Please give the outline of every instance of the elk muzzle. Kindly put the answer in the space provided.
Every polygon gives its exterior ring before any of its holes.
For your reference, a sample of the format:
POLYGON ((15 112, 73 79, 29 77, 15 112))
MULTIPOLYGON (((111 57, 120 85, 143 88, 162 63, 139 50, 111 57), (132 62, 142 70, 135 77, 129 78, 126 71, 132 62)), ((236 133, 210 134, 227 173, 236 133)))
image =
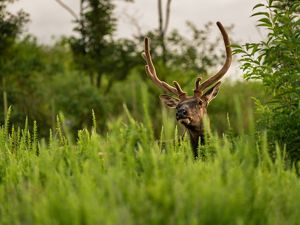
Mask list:
POLYGON ((177 121, 181 122, 183 124, 187 125, 191 123, 191 120, 189 116, 188 117, 188 113, 187 109, 183 108, 178 108, 180 109, 177 109, 176 113, 176 117, 177 121))

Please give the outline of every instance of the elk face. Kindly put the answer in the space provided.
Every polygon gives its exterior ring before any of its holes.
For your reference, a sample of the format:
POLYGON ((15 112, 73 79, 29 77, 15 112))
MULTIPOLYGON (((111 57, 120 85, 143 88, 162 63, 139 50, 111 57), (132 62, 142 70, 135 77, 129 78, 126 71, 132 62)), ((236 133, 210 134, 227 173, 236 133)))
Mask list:
POLYGON ((177 98, 167 95, 161 95, 160 98, 166 105, 172 108, 176 108, 176 119, 184 125, 189 131, 195 159, 198 155, 197 151, 199 140, 204 144, 203 122, 203 118, 206 113, 206 109, 209 103, 217 94, 221 83, 220 80, 229 69, 232 59, 232 53, 228 36, 223 26, 220 22, 216 22, 219 28, 223 37, 226 53, 226 60, 222 68, 217 73, 201 83, 201 78, 197 78, 195 83, 194 96, 187 96, 187 93, 183 91, 177 81, 174 81, 174 86, 160 80, 158 77, 151 57, 149 39, 145 37, 145 49, 142 55, 146 62, 145 71, 154 84, 163 90, 177 96, 177 98))
POLYGON ((203 118, 204 113, 206 109, 201 100, 202 99, 191 98, 178 103, 176 107, 176 117, 177 121, 181 123, 187 127, 196 127, 201 123, 201 119, 203 118))
POLYGON ((176 108, 176 120, 182 124, 188 129, 194 131, 199 131, 203 130, 203 118, 207 112, 207 107, 210 101, 215 98, 219 90, 220 83, 209 89, 205 94, 200 97, 187 97, 186 99, 180 100, 174 97, 167 95, 160 95, 160 98, 164 104, 171 108, 176 108))

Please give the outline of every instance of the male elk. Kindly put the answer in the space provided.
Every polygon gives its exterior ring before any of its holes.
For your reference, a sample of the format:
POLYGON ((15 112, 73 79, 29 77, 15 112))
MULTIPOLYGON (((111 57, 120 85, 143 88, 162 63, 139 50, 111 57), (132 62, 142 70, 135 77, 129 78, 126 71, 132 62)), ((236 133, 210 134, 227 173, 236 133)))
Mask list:
POLYGON ((206 80, 202 84, 200 77, 196 79, 194 92, 194 96, 188 96, 186 92, 184 92, 177 81, 173 81, 174 87, 161 80, 158 77, 151 57, 149 39, 146 37, 144 41, 145 46, 144 47, 143 57, 147 64, 145 68, 147 74, 156 85, 165 91, 178 96, 178 98, 163 94, 159 97, 166 105, 172 108, 176 108, 176 119, 186 127, 189 133, 194 156, 196 159, 198 156, 198 150, 199 142, 204 145, 204 130, 203 119, 207 112, 207 107, 210 101, 215 98, 219 90, 221 84, 220 80, 229 69, 232 59, 232 55, 229 38, 223 26, 219 21, 217 25, 223 37, 226 51, 226 60, 220 71, 206 80))

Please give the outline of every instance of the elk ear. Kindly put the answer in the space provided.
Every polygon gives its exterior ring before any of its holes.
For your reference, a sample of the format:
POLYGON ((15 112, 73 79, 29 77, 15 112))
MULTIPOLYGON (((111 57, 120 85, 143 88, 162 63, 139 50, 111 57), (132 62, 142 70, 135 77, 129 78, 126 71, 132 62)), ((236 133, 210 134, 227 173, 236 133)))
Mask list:
POLYGON ((178 104, 179 100, 176 98, 172 97, 168 95, 163 95, 165 94, 161 95, 160 96, 161 101, 167 105, 167 106, 171 108, 175 108, 178 104))
POLYGON ((203 95, 202 95, 201 99, 207 102, 207 104, 213 99, 217 96, 221 83, 220 81, 217 83, 212 87, 203 95))

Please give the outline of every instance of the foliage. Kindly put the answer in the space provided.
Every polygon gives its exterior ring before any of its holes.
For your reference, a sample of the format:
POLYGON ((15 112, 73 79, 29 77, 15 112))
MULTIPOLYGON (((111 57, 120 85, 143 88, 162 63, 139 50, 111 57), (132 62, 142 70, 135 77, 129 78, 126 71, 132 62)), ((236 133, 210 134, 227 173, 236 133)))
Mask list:
POLYGON ((62 74, 58 74, 50 80, 51 84, 47 96, 52 96, 51 102, 48 103, 49 108, 51 108, 51 116, 49 113, 45 114, 48 118, 52 118, 52 129, 55 124, 55 117, 57 113, 63 114, 65 119, 64 121, 65 125, 72 137, 76 137, 77 130, 86 127, 86 128, 91 127, 91 122, 89 118, 92 110, 94 110, 95 115, 102 118, 102 120, 99 120, 97 125, 98 125, 99 130, 103 130, 106 126, 107 114, 109 113, 106 108, 106 98, 99 94, 99 92, 93 87, 90 84, 86 78, 79 75, 78 73, 72 71, 62 74))
POLYGON ((251 121, 254 120, 260 119, 260 116, 257 114, 253 114, 255 107, 255 101, 252 99, 259 99, 259 101, 264 102, 266 101, 266 97, 264 92, 262 90, 263 86, 258 82, 237 81, 235 82, 224 82, 221 87, 218 96, 214 100, 208 107, 208 113, 210 118, 210 122, 214 130, 221 134, 225 132, 228 129, 229 121, 231 130, 234 134, 238 135, 246 133, 252 125, 251 121))
MULTIPOLYGON (((61 113, 65 114, 69 129, 73 131, 89 125, 87 115, 94 108, 97 115, 103 114, 104 109, 100 106, 103 100, 97 91, 90 85, 86 77, 80 76, 77 71, 72 70, 71 54, 67 47, 65 41, 59 42, 54 46, 50 47, 38 45, 35 40, 29 36, 22 40, 17 42, 11 50, 15 55, 7 66, 13 72, 6 77, 6 89, 8 105, 12 105, 14 110, 11 116, 12 121, 20 126, 27 117, 31 121, 36 121, 44 126, 39 129, 40 136, 45 137, 48 133, 49 129, 55 127, 55 119, 57 114, 61 113)), ((6 111, 2 108, 5 104, 0 104, 2 118, 4 118, 3 112, 6 111)), ((99 127, 102 128, 106 121, 100 121, 99 127)), ((3 103, 1 97, 0 102, 3 103)))
MULTIPOLYGON (((24 11, 20 11, 15 14, 8 12, 7 7, 8 4, 13 2, 15 1, 7 0, 1 0, 0 5, 0 58, 1 68, 5 68, 5 64, 3 61, 3 55, 4 57, 8 53, 9 49, 14 43, 19 34, 22 32, 24 24, 29 21, 28 20, 28 16, 24 11)), ((1 69, 1 70, 3 74, 3 69, 1 69)))
POLYGON ((113 14, 114 6, 111 0, 81 0, 80 15, 79 19, 75 20, 76 27, 74 29, 80 36, 74 36, 70 38, 70 43, 74 58, 75 64, 80 70, 84 71, 89 75, 91 84, 99 88, 103 88, 102 81, 104 75, 109 76, 110 81, 106 90, 108 92, 113 82, 121 77, 123 79, 127 76, 131 68, 135 63, 135 52, 134 43, 129 40, 113 40, 113 33, 116 28, 116 19, 113 14))
MULTIPOLYGON (((209 22, 201 29, 191 22, 187 22, 187 29, 188 27, 187 35, 182 35, 176 30, 172 31, 172 32, 168 38, 171 46, 170 49, 170 54, 171 64, 174 65, 182 64, 182 69, 186 71, 187 70, 197 71, 198 74, 208 75, 208 72, 213 68, 220 65, 223 61, 225 57, 225 52, 222 37, 219 31, 216 31, 217 26, 211 22, 209 22), (214 30, 215 32, 211 32, 214 30)), ((232 27, 226 27, 228 34, 232 29, 232 27)))
POLYGON ((23 40, 14 44, 10 49, 11 55, 5 55, 7 61, 6 65, 7 73, 1 89, 3 93, 7 94, 7 99, 3 98, 1 106, 1 112, 5 113, 1 120, 3 121, 6 112, 7 105, 13 105, 16 111, 12 116, 12 120, 16 123, 23 123, 26 115, 31 119, 45 122, 45 119, 42 115, 41 110, 41 98, 42 100, 44 95, 43 88, 44 84, 40 75, 42 73, 47 74, 45 61, 43 61, 45 55, 41 48, 35 44, 35 40, 30 37, 28 37, 23 40))
POLYGON ((84 70, 89 74, 92 84, 95 83, 94 76, 97 73, 97 79, 96 83, 97 87, 100 87, 101 77, 104 72, 107 71, 106 65, 109 64, 105 61, 110 58, 109 49, 109 43, 112 34, 115 29, 116 25, 116 19, 112 15, 113 9, 114 7, 110 0, 81 0, 80 4, 80 18, 74 22, 77 24, 74 30, 81 36, 77 37, 72 37, 70 41, 71 47, 74 54, 75 65, 84 70))
POLYGON ((23 25, 28 22, 28 16, 24 11, 20 11, 15 14, 10 13, 7 9, 8 4, 13 3, 15 0, 2 0, 0 3, 0 69, 1 67, 0 74, 0 85, 2 90, 3 104, 3 110, 5 115, 8 107, 7 104, 6 81, 7 77, 11 75, 14 71, 11 69, 14 68, 10 66, 12 60, 14 60, 15 52, 13 51, 16 40, 23 31, 23 25))
MULTIPOLYGON (((151 102, 151 106, 147 109, 151 114, 155 137, 159 136, 163 117, 168 117, 175 122, 174 112, 162 113, 158 95, 160 91, 150 82, 145 73, 143 65, 143 60, 140 54, 143 47, 142 38, 132 40, 112 38, 115 21, 111 21, 111 28, 104 26, 102 35, 102 39, 93 32, 84 38, 92 41, 86 43, 85 48, 90 50, 97 43, 104 44, 97 46, 107 53, 103 62, 97 61, 96 55, 74 55, 74 49, 69 46, 71 40, 67 37, 60 40, 52 46, 38 44, 33 36, 25 36, 15 41, 9 48, 10 55, 0 54, 6 60, 5 67, 6 74, 5 84, 0 90, 8 95, 6 103, 0 97, 0 122, 4 120, 6 106, 11 105, 14 110, 10 119, 17 125, 22 126, 25 119, 42 124, 39 128, 40 137, 46 137, 50 128, 54 129, 56 121, 56 114, 63 115, 65 128, 75 137, 78 129, 91 126, 88 116, 93 109, 97 118, 102 118, 97 121, 98 132, 106 132, 109 123, 122 115, 124 102, 138 121, 142 121, 144 116, 144 101, 151 102), (100 90, 90 83, 89 77, 90 73, 96 73, 94 65, 99 68, 101 62, 107 69, 101 80, 102 86, 100 90), (84 63, 87 69, 82 68, 84 63)), ((180 33, 168 35, 168 60, 166 64, 162 64, 162 56, 155 37, 155 32, 151 32, 153 56, 158 73, 161 78, 169 82, 173 79, 178 80, 186 90, 191 92, 194 87, 195 70, 205 75, 217 65, 223 63, 223 59, 216 46, 220 43, 220 35, 210 43, 212 26, 211 22, 202 30, 190 24, 190 39, 180 33)), ((225 82, 219 97, 209 108, 209 112, 214 129, 222 134, 227 128, 227 113, 231 122, 232 128, 236 134, 245 128, 239 128, 235 118, 236 110, 236 102, 232 96, 232 89, 239 90, 234 94, 245 101, 241 101, 241 105, 251 111, 252 107, 249 103, 252 95, 262 100, 262 93, 257 84, 231 84, 225 82)), ((87 30, 99 29, 96 16, 99 11, 93 12, 87 0, 83 4, 82 18, 86 30, 80 30, 80 20, 76 21, 77 27, 84 35, 87 30)), ((106 19, 110 18, 111 11, 107 11, 106 19)), ((247 119, 246 111, 242 118, 247 119)), ((79 35, 75 41, 82 40, 79 35)), ((104 57, 100 51, 98 56, 104 57)))
POLYGON ((57 130, 51 133, 49 145, 38 141, 36 127, 32 133, 26 128, 22 130, 16 127, 10 129, 9 120, 0 129, 0 208, 0 224, 6 225, 17 224, 156 224, 261 224, 266 225, 299 224, 299 206, 300 188, 300 182, 294 170, 286 170, 279 149, 274 163, 270 158, 265 136, 260 137, 262 144, 257 144, 257 139, 252 136, 242 136, 238 139, 218 138, 212 135, 210 143, 203 151, 214 151, 214 155, 207 155, 205 159, 194 161, 191 156, 190 146, 186 139, 180 144, 174 139, 168 142, 165 135, 169 130, 163 129, 160 141, 154 141, 150 131, 144 124, 136 123, 128 113, 127 120, 116 120, 110 124, 110 130, 107 135, 101 136, 94 131, 80 130, 76 143, 71 143, 63 133, 61 124, 57 123, 57 130))
MULTIPOLYGON (((93 109, 97 117, 102 119, 97 121, 98 131, 104 132, 110 122, 122 114, 124 102, 136 118, 141 121, 143 117, 143 110, 144 100, 152 103, 149 109, 154 122, 153 127, 157 137, 160 132, 160 125, 162 120, 160 103, 157 97, 160 91, 146 78, 141 57, 136 57, 134 50, 137 46, 126 40, 119 40, 114 49, 113 57, 121 59, 113 65, 114 77, 104 77, 103 84, 112 90, 98 90, 91 85, 85 71, 77 71, 73 61, 67 38, 59 40, 54 46, 46 46, 38 44, 32 36, 26 36, 25 38, 16 42, 10 49, 14 57, 9 58, 9 62, 6 66, 11 72, 6 78, 7 104, 13 106, 14 110, 11 116, 12 122, 21 126, 26 117, 30 121, 36 121, 44 126, 39 127, 39 133, 41 137, 46 137, 50 128, 54 128, 57 114, 63 114, 67 128, 74 137, 78 129, 85 127, 90 127, 89 114, 93 109), (142 89, 147 92, 147 96, 141 99, 142 89), (126 80, 123 73, 125 69, 130 75, 126 80), (133 64, 140 64, 140 67, 134 67, 133 64)), ((219 98, 210 107, 209 112, 215 129, 221 134, 227 127, 226 114, 232 115, 232 125, 237 134, 239 130, 234 118, 235 110, 235 103, 231 97, 233 89, 241 88, 235 94, 245 101, 244 107, 248 108, 251 95, 261 99, 261 90, 253 85, 242 83, 233 86, 225 82, 219 98)), ((167 79, 178 79, 186 90, 193 90, 195 74, 186 72, 184 77, 180 68, 170 68, 158 63, 157 68, 161 76, 167 79)), ((3 98, 0 98, 0 116, 2 122, 5 114, 3 98)), ((174 113, 169 112, 168 116, 173 119, 174 113)), ((247 118, 246 114, 243 118, 247 118)))
MULTIPOLYGON (((175 113, 174 109, 168 109, 163 105, 158 97, 161 92, 149 79, 143 80, 144 75, 134 72, 126 81, 115 84, 110 93, 105 96, 105 101, 101 103, 108 117, 104 117, 101 114, 101 118, 106 119, 106 123, 109 124, 111 120, 115 120, 120 115, 122 115, 122 107, 124 103, 137 121, 143 121, 144 113, 144 106, 145 102, 149 102, 149 106, 147 109, 150 113, 155 136, 158 138, 160 134, 161 125, 163 121, 162 117, 168 117, 176 125, 175 113)), ((240 134, 247 130, 248 126, 248 122, 251 118, 254 107, 253 97, 263 101, 265 98, 261 84, 256 82, 225 82, 221 85, 219 96, 208 106, 208 113, 214 130, 221 134, 228 128, 228 119, 230 120, 232 131, 235 135, 240 134), (237 107, 242 108, 241 117, 236 116, 238 112, 237 107), (244 122, 240 123, 239 118, 244 122)), ((191 80, 184 86, 185 90, 191 93, 194 87, 194 80, 191 80)), ((172 76, 181 75, 173 71, 171 71, 172 76)), ((182 128, 182 126, 178 123, 178 127, 182 128)), ((257 115, 254 116, 257 120, 257 115)))
MULTIPOLYGON (((13 50, 15 56, 10 62, 9 66, 13 72, 8 76, 6 81, 7 101, 14 109, 10 119, 20 127, 27 116, 29 121, 37 121, 38 124, 44 124, 38 128, 41 137, 46 137, 50 128, 54 128, 57 114, 63 114, 65 118, 65 122, 70 132, 75 137, 78 129, 85 127, 90 127, 89 115, 92 109, 95 111, 96 117, 101 119, 97 121, 98 131, 104 132, 107 128, 108 124, 122 114, 123 110, 122 106, 125 103, 134 116, 141 122, 144 114, 144 101, 152 102, 149 109, 152 118, 155 123, 153 123, 154 133, 158 136, 160 132, 161 117, 161 110, 164 106, 160 106, 158 95, 160 91, 147 79, 145 79, 146 75, 138 69, 131 70, 130 75, 126 80, 123 80, 122 75, 117 72, 117 68, 122 67, 122 65, 115 64, 116 72, 116 76, 119 76, 119 82, 115 82, 108 93, 104 95, 91 85, 87 76, 84 76, 82 72, 75 70, 67 40, 64 39, 58 42, 53 46, 45 46, 37 44, 35 39, 29 36, 23 40, 16 43, 13 50)), ((241 101, 243 108, 251 109, 251 96, 255 96, 259 99, 263 99, 260 85, 243 83, 232 84, 225 82, 216 101, 208 108, 212 123, 217 131, 221 133, 227 128, 226 115, 229 114, 234 131, 239 133, 239 129, 235 119, 235 102, 232 96, 232 89, 236 90, 235 94, 241 101)), ((173 76, 168 79, 181 77, 181 71, 168 69, 164 67, 159 67, 161 74, 171 73, 173 76), (165 68, 164 71, 160 68, 165 68)), ((192 91, 194 86, 193 74, 189 77, 185 76, 183 81, 185 89, 192 91)), ((3 103, 3 98, 0 98, 0 121, 3 121, 4 116, 3 103)), ((168 116, 173 119, 174 113, 170 111, 168 116)), ((104 83, 107 84, 112 81, 109 79, 104 79, 104 83)), ((124 64, 130 65, 130 62, 123 61, 124 64)), ((242 118, 247 118, 246 113, 247 109, 242 118)), ((119 47, 129 46, 126 44, 119 47)), ((115 53, 117 56, 121 51, 115 53)))
POLYGON ((245 74, 245 79, 254 79, 262 81, 270 97, 270 101, 265 104, 259 103, 259 109, 264 116, 260 123, 261 128, 268 130, 268 134, 273 143, 277 141, 285 145, 289 155, 294 162, 300 160, 300 87, 300 66, 299 62, 300 52, 299 44, 300 36, 300 32, 299 1, 282 1, 270 0, 265 4, 258 4, 253 8, 254 12, 253 16, 259 17, 257 26, 265 28, 268 33, 266 41, 262 41, 258 43, 248 43, 241 47, 237 47, 235 52, 241 55, 242 68, 245 74))

